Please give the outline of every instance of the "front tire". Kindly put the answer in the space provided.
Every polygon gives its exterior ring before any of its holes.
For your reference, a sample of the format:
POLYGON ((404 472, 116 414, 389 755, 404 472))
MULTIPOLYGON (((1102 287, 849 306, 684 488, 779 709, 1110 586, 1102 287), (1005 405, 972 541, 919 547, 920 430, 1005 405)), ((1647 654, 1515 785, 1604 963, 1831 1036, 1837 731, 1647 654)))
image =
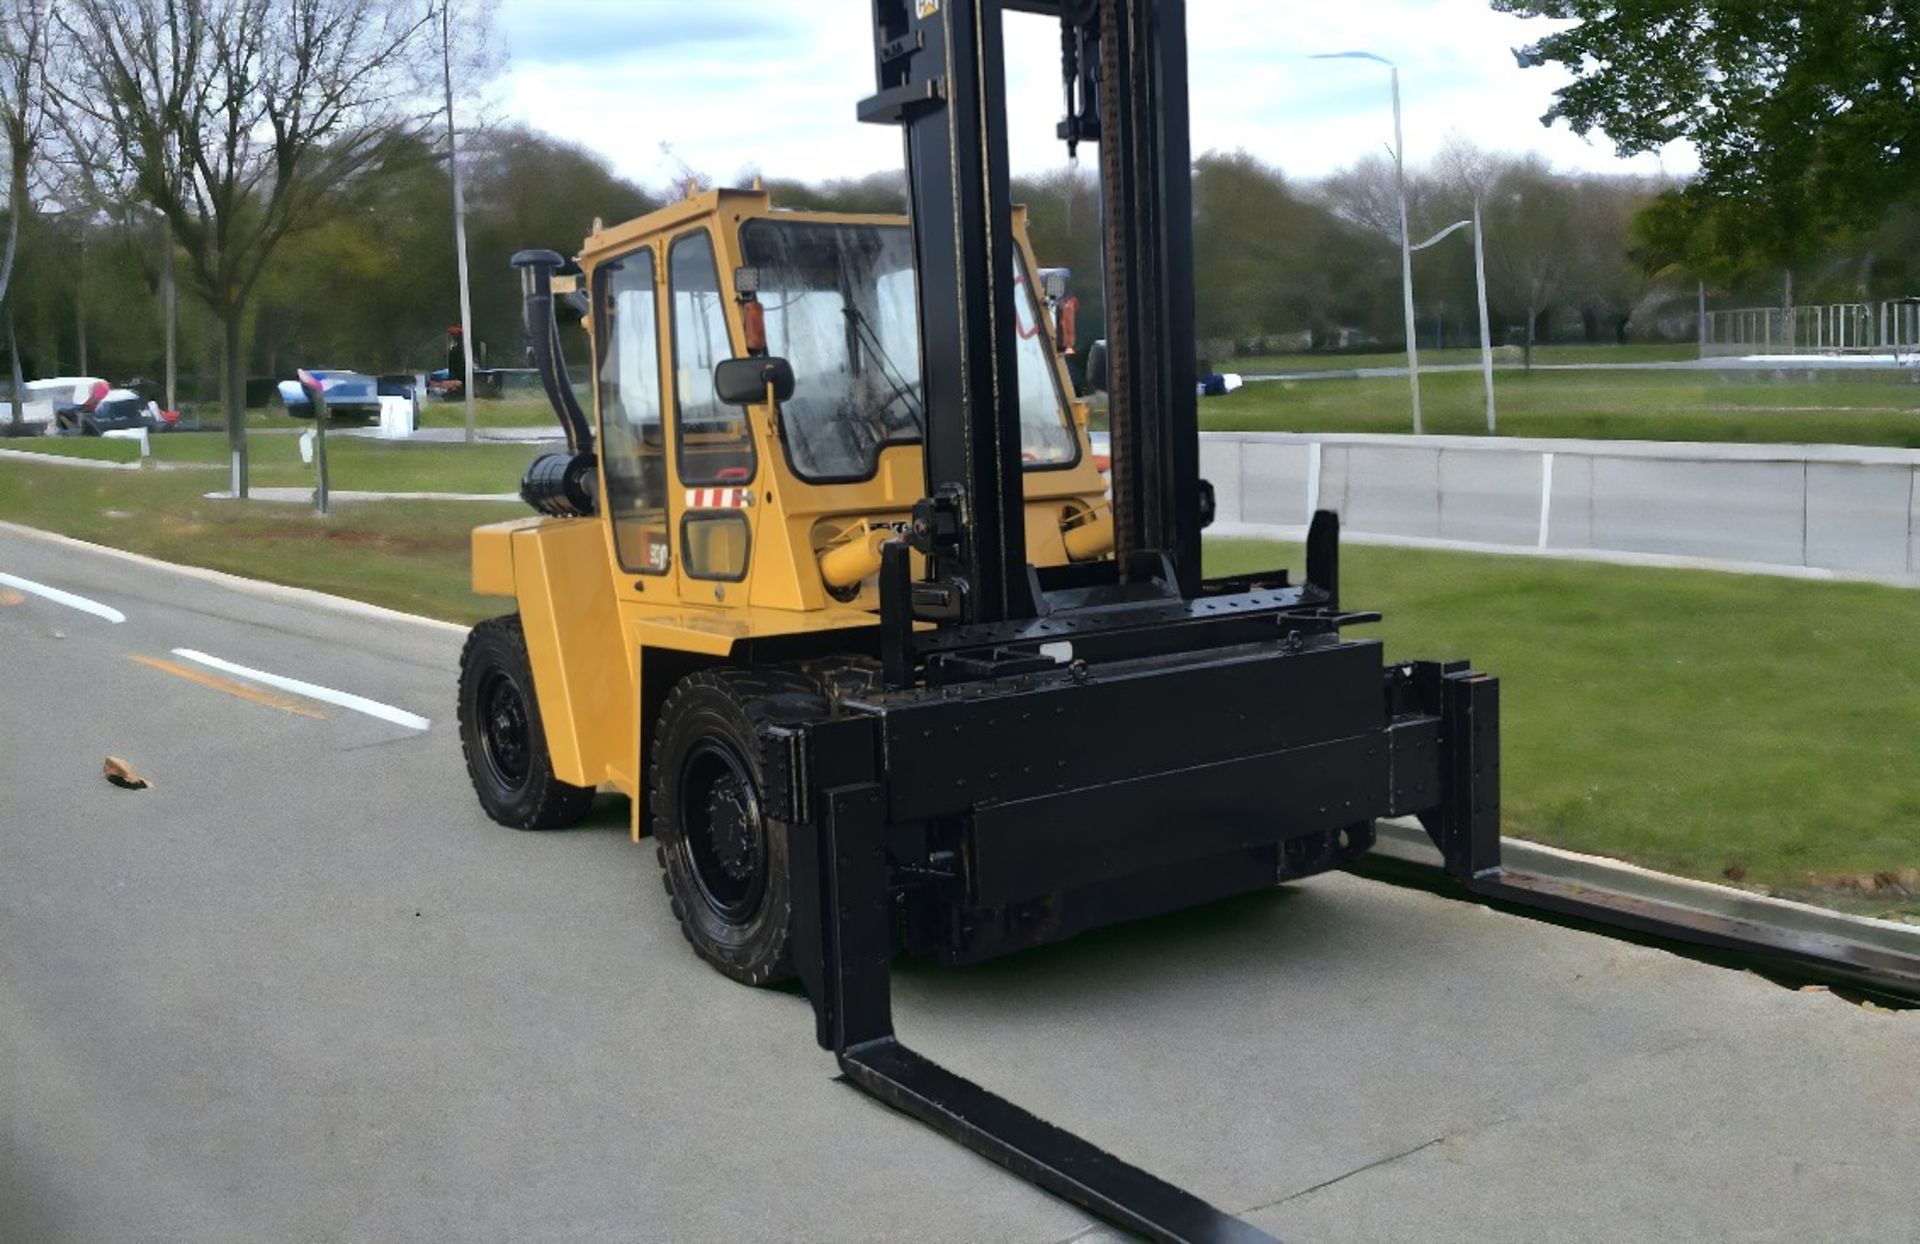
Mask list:
POLYGON ((682 931, 699 955, 723 974, 742 983, 761 987, 791 979, 790 929, 792 910, 786 837, 775 828, 767 802, 758 726, 772 714, 823 703, 814 684, 796 675, 718 668, 689 675, 676 684, 659 714, 652 750, 650 803, 664 884, 682 931))
POLYGON ((461 658, 458 715, 463 754, 479 801, 492 819, 505 826, 526 830, 557 829, 573 824, 583 817, 594 799, 595 789, 568 784, 556 777, 547 746, 522 625, 516 614, 480 622, 470 633, 461 658))

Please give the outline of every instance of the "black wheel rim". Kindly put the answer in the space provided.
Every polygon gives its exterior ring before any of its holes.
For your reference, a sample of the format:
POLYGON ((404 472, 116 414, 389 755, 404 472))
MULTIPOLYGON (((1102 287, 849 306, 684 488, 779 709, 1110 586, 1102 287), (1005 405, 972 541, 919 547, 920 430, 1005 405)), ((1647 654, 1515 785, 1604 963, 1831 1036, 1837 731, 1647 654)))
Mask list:
POLYGON ((748 767, 733 749, 716 740, 703 740, 690 751, 682 767, 679 813, 681 836, 680 848, 706 905, 725 923, 737 926, 747 924, 760 907, 766 884, 766 837, 758 792, 748 767))
POLYGON ((482 753, 489 772, 500 785, 516 792, 526 784, 531 766, 531 728, 525 699, 516 681, 502 669, 492 669, 480 679, 476 693, 476 704, 482 753))

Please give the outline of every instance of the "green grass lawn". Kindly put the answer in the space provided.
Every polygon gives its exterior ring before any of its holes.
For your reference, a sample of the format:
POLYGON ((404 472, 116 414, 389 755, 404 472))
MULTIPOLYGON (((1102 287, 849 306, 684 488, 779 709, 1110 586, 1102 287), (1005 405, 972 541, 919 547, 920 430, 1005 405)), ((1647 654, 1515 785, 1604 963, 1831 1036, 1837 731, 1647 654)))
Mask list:
MULTIPOLYGON (((462 493, 500 493, 516 491, 526 464, 541 451, 537 446, 516 443, 448 444, 379 441, 331 434, 328 439, 329 484, 335 490, 410 491, 462 493)), ((152 436, 152 462, 175 468, 203 468, 159 473, 192 475, 201 493, 226 487, 229 454, 224 433, 200 432, 152 436)), ((249 442, 250 483, 257 486, 312 487, 315 469, 301 461, 297 435, 250 435, 249 442)), ((108 439, 42 437, 1 441, 0 448, 131 463, 139 459, 135 442, 108 439)))
POLYGON ((475 525, 524 515, 522 508, 485 502, 402 502, 338 506, 324 519, 306 506, 206 499, 202 494, 225 478, 193 471, 93 472, 0 460, 0 518, 168 560, 332 593, 424 615, 468 623, 503 611, 500 605, 472 595, 468 575, 469 532, 475 525))
MULTIPOLYGON (((1510 834, 1710 880, 1727 879, 1858 911, 1920 913, 1920 793, 1912 758, 1920 752, 1920 595, 1892 588, 1352 546, 1346 552, 1345 595, 1357 607, 1382 609, 1387 622, 1352 634, 1378 633, 1392 657, 1468 658, 1502 679, 1505 825, 1510 834)), ((471 527, 525 513, 512 505, 437 502, 344 505, 323 520, 303 506, 204 500, 221 477, 205 471, 90 472, 0 459, 0 517, 157 557, 310 588, 463 623, 503 611, 503 603, 473 597, 467 582, 471 527)), ((366 445, 385 460, 342 466, 340 487, 363 486, 376 473, 387 486, 409 487, 459 471, 474 491, 511 488, 515 473, 483 478, 486 447, 366 445)), ((1209 571, 1216 574, 1302 563, 1298 547, 1222 540, 1209 545, 1209 571)))
MULTIPOLYGON (((556 436, 560 434, 558 420, 544 396, 516 396, 510 398, 477 400, 476 405, 476 426, 482 428, 553 427, 556 436)), ((426 428, 460 428, 466 423, 464 402, 430 398, 421 405, 418 426, 426 428)), ((249 408, 245 415, 248 425, 255 428, 304 430, 312 426, 309 419, 292 417, 277 403, 268 406, 249 408)), ((201 403, 196 410, 203 427, 225 426, 218 402, 201 403)), ((341 425, 376 422, 342 419, 341 425)))
MULTIPOLYGON (((559 435, 560 425, 548 401, 543 397, 519 397, 475 401, 476 427, 551 427, 559 435)), ((446 402, 435 400, 422 404, 419 427, 465 427, 465 405, 459 401, 446 402)), ((582 396, 583 408, 588 406, 589 399, 582 396)))
MULTIPOLYGON (((1343 553, 1343 600, 1385 613, 1385 624, 1348 633, 1378 633, 1391 659, 1467 657, 1501 679, 1505 828, 1512 835, 1709 880, 1735 879, 1787 895, 1856 910, 1920 914, 1920 805, 1920 649, 1911 640, 1920 616, 1920 593, 1885 587, 1351 546, 1343 553), (1904 876, 1906 894, 1872 879, 1904 876)), ((1221 540, 1208 547, 1208 571, 1217 574, 1303 562, 1298 547, 1221 540)))
MULTIPOLYGON (((1247 374, 1308 372, 1406 366, 1405 351, 1375 351, 1362 353, 1321 353, 1264 355, 1212 361, 1217 370, 1247 374)), ((1541 364, 1607 363, 1615 364, 1682 361, 1698 358, 1700 352, 1695 344, 1637 343, 1622 345, 1542 345, 1534 348, 1534 362, 1541 364)), ((1434 350, 1423 348, 1417 353, 1422 367, 1447 364, 1479 364, 1481 360, 1478 346, 1434 350)), ((1517 346, 1496 348, 1496 366, 1505 367, 1519 364, 1522 356, 1517 346)))
MULTIPOLYGON (((477 428, 530 427, 551 427, 559 434, 559 421, 544 396, 516 396, 509 398, 476 400, 475 419, 477 428)), ((421 404, 418 425, 425 428, 459 428, 465 426, 465 406, 463 402, 430 398, 421 404)), ((248 409, 247 418, 250 426, 306 429, 311 426, 310 420, 289 416, 281 406, 248 409)), ((216 407, 207 407, 200 416, 209 425, 221 419, 216 407)), ((583 407, 589 400, 582 396, 583 407)))
MULTIPOLYGON (((1782 379, 1771 373, 1671 371, 1579 372, 1505 372, 1495 377, 1499 432, 1508 436, 1772 443, 1826 443, 1920 447, 1920 373, 1878 372, 1782 379)), ((1204 430, 1399 433, 1411 431, 1408 385, 1404 378, 1340 379, 1254 382, 1229 395, 1200 401, 1201 423, 1204 430)), ((1482 377, 1474 372, 1422 375, 1424 430, 1430 434, 1485 435, 1482 377)))

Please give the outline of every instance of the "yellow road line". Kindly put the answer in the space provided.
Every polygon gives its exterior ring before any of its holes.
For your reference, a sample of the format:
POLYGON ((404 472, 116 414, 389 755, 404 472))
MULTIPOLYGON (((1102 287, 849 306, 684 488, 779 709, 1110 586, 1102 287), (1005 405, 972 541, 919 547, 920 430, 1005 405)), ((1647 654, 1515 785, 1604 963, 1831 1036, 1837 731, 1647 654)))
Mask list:
POLYGON ((7 587, 0 587, 0 606, 17 606, 25 601, 25 595, 7 587))
POLYGON ((312 719, 324 719, 324 714, 308 707, 293 699, 253 688, 238 682, 162 659, 136 654, 127 654, 129 659, 142 665, 175 675, 201 685, 265 706, 312 719))

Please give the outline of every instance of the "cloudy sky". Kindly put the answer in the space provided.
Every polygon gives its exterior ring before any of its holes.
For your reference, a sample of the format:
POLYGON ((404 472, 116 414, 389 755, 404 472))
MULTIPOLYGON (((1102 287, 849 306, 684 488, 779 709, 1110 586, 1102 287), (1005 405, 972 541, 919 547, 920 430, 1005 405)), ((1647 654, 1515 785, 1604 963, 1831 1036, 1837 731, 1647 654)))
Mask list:
MULTIPOLYGON (((501 0, 497 26, 510 58, 499 105, 507 115, 595 149, 628 177, 659 184, 690 168, 728 183, 747 168, 802 179, 855 176, 900 165, 898 130, 856 123, 854 104, 874 88, 867 0, 501 0)), ((1297 176, 1318 176, 1391 144, 1388 70, 1366 62, 1310 60, 1313 54, 1365 49, 1400 65, 1409 160, 1423 163, 1456 134, 1489 149, 1540 152, 1563 167, 1685 173, 1694 167, 1684 148, 1621 162, 1604 139, 1582 140, 1560 126, 1544 129, 1538 121, 1564 77, 1557 68, 1518 69, 1509 49, 1535 39, 1543 26, 1492 12, 1484 0, 1189 0, 1194 151, 1243 148, 1297 176)), ((1016 173, 1058 166, 1066 151, 1051 135, 1060 112, 1057 24, 1014 14, 1008 18, 1011 155, 1016 173)))

